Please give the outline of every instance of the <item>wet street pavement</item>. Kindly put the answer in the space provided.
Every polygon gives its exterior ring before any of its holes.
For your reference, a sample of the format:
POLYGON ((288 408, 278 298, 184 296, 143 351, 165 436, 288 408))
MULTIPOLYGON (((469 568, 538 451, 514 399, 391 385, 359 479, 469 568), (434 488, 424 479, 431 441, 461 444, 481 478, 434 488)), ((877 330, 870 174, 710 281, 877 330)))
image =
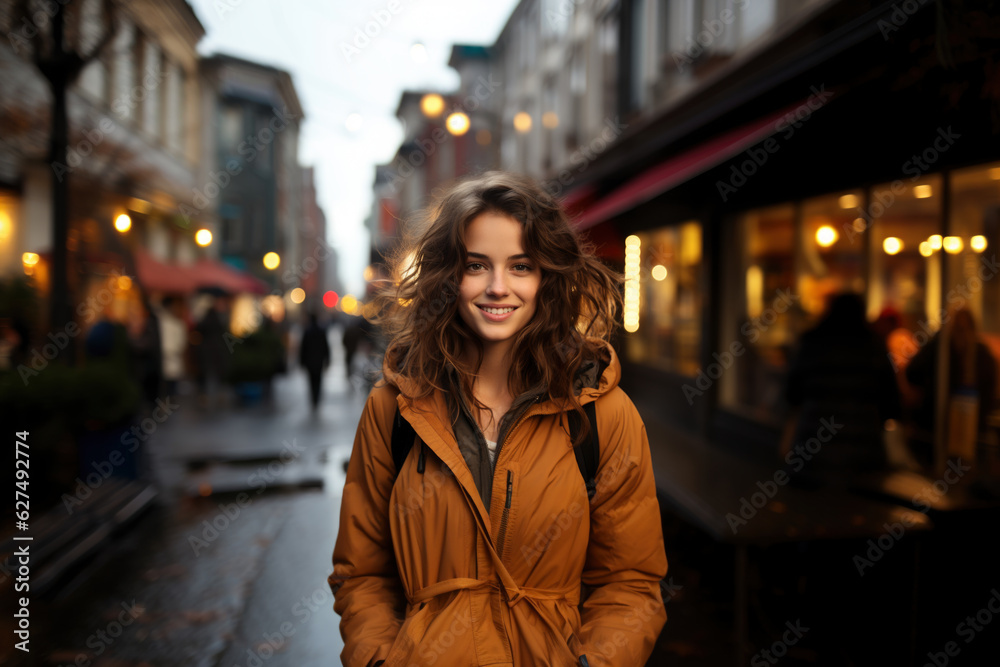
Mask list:
MULTIPOLYGON (((17 653, 12 664, 48 667, 299 667, 339 665, 343 644, 327 581, 338 527, 345 462, 349 456, 358 419, 369 388, 359 377, 347 381, 338 331, 330 331, 333 362, 325 375, 321 406, 314 415, 308 406, 306 374, 296 367, 275 381, 272 401, 240 406, 233 397, 207 405, 196 397, 190 385, 183 389, 175 410, 148 439, 145 464, 157 484, 158 502, 53 593, 35 600, 31 656, 17 653)), ((648 664, 716 665, 730 663, 731 647, 727 630, 718 624, 726 612, 706 597, 695 605, 672 601, 669 622, 648 664)), ((699 598, 695 564, 671 557, 671 575, 684 583, 683 593, 699 598)), ((671 543, 679 538, 668 525, 671 543)))
POLYGON ((311 415, 305 373, 296 367, 274 381, 272 404, 203 406, 189 390, 177 399, 178 408, 149 439, 147 460, 160 489, 159 503, 47 600, 40 600, 30 662, 20 664, 136 666, 298 666, 338 664, 342 643, 326 577, 332 569, 331 556, 337 532, 344 468, 367 389, 347 382, 338 334, 330 334, 334 360, 326 374, 320 409, 311 415))

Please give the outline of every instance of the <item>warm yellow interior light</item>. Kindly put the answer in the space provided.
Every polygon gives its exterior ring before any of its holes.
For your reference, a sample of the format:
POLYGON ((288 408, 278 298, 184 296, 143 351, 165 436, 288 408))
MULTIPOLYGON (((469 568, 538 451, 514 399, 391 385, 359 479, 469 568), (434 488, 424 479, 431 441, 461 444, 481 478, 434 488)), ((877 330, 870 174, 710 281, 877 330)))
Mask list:
POLYGON ((858 206, 859 202, 857 195, 851 194, 847 194, 839 197, 839 204, 841 208, 846 209, 856 208, 858 206))
POLYGON ((838 240, 839 236, 838 232, 830 225, 823 225, 817 229, 815 236, 816 241, 819 246, 826 248, 832 246, 838 240))
POLYGON ((962 239, 957 236, 946 236, 942 242, 942 246, 947 253, 952 254, 957 254, 961 252, 964 246, 962 239))

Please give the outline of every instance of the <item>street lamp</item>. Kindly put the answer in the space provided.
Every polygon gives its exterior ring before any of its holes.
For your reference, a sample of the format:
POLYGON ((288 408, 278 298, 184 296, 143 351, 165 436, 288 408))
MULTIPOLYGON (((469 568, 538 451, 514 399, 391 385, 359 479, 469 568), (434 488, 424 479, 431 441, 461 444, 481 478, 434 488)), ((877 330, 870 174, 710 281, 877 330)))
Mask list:
POLYGON ((273 270, 277 268, 280 264, 280 258, 277 253, 272 251, 265 254, 263 258, 263 263, 265 267, 269 270, 273 270))
POLYGON ((434 93, 428 93, 421 98, 420 107, 425 116, 432 118, 436 118, 440 116, 444 109, 445 103, 441 95, 434 93))
POLYGON ((131 226, 131 220, 129 215, 122 213, 115 218, 114 225, 118 232, 123 233, 128 232, 131 226))
POLYGON ((516 131, 523 134, 529 132, 532 127, 532 116, 526 112, 522 111, 516 114, 513 119, 513 124, 516 131))
POLYGON ((202 247, 206 247, 212 243, 213 236, 210 230, 203 228, 197 231, 195 235, 195 240, 198 245, 202 247))
POLYGON ((446 126, 449 132, 454 136, 462 136, 467 132, 470 126, 470 121, 468 116, 463 112, 454 112, 447 117, 446 126))

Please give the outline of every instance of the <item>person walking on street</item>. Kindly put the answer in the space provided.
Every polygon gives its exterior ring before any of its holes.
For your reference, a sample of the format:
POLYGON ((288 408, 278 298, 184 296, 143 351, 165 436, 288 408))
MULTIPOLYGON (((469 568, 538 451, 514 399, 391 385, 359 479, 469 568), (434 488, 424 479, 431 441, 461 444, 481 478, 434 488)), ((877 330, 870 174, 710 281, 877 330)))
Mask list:
POLYGON ((145 297, 141 303, 142 312, 145 316, 139 325, 138 332, 134 342, 136 374, 146 406, 155 406, 155 401, 159 396, 162 379, 163 365, 159 318, 145 297))
POLYGON ((211 303, 195 327, 198 334, 198 343, 196 350, 198 368, 199 388, 203 405, 209 408, 215 407, 226 374, 229 355, 225 336, 229 331, 227 318, 223 316, 221 299, 213 296, 211 303))
POLYGON ((310 400, 311 408, 314 412, 318 407, 321 394, 322 376, 325 369, 330 365, 330 350, 326 330, 318 324, 316 313, 310 312, 308 316, 309 324, 302 335, 299 352, 299 363, 307 371, 310 390, 310 400))
POLYGON ((530 666, 642 667, 667 619, 660 586, 667 564, 646 429, 635 407, 619 386, 621 365, 609 341, 620 309, 619 277, 583 246, 558 203, 532 180, 507 173, 491 172, 454 185, 431 211, 426 231, 400 254, 413 254, 412 270, 397 270, 399 282, 380 298, 382 309, 372 317, 384 325, 389 341, 383 362, 383 378, 367 396, 348 466, 330 583, 345 645, 341 658, 347 667, 443 664, 530 666))
POLYGON ((162 310, 158 315, 162 353, 162 374, 165 384, 165 392, 168 397, 176 396, 178 392, 178 385, 185 375, 185 359, 188 343, 188 335, 187 326, 183 317, 183 304, 179 298, 174 296, 167 296, 162 301, 162 310))

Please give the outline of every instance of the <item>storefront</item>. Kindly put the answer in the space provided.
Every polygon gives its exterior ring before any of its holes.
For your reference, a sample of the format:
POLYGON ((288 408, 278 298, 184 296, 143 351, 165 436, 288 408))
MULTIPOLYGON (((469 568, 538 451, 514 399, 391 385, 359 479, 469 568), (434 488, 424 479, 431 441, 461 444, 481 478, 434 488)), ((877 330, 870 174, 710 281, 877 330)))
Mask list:
POLYGON ((979 328, 979 337, 1000 359, 1000 284, 995 250, 1000 246, 1000 152, 997 146, 999 98, 983 69, 984 58, 998 50, 980 39, 965 43, 947 68, 937 59, 934 14, 925 12, 908 24, 906 39, 887 39, 875 29, 829 36, 825 60, 811 45, 798 45, 768 67, 752 68, 710 99, 690 102, 700 113, 671 122, 668 116, 645 123, 642 135, 629 136, 592 167, 594 174, 566 198, 576 206, 578 227, 593 237, 617 239, 624 261, 614 263, 626 276, 624 326, 620 344, 629 391, 662 421, 763 459, 773 456, 787 413, 785 390, 788 365, 801 335, 821 319, 829 296, 846 290, 862 296, 870 323, 882 316, 897 317, 895 362, 899 368, 929 341, 956 308, 968 307, 979 328))

